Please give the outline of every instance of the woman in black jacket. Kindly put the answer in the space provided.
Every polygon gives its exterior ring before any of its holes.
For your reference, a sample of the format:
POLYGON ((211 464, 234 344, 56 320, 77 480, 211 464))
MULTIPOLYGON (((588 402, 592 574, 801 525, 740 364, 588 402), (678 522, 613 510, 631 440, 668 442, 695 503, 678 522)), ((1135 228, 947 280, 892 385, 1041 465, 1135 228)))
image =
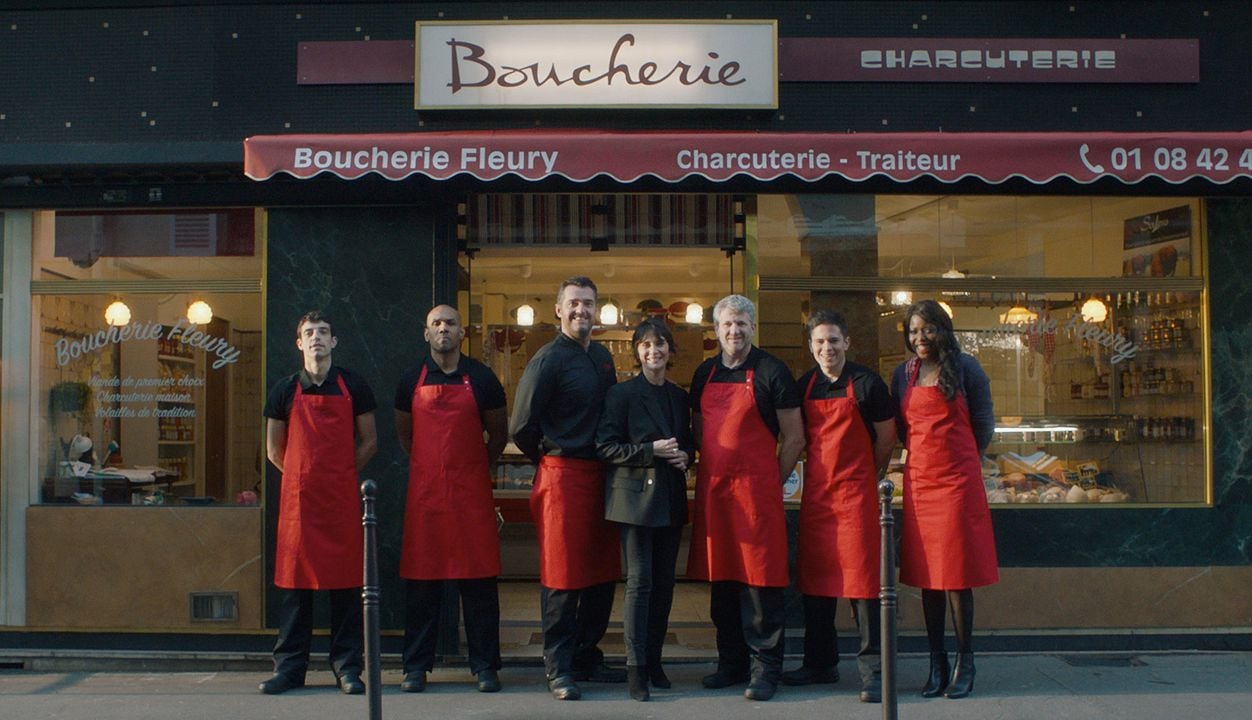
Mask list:
POLYGON ((664 377, 675 349, 673 335, 663 321, 650 319, 637 326, 632 338, 632 351, 642 371, 636 378, 609 388, 597 433, 597 453, 609 465, 606 475, 606 519, 618 523, 626 561, 627 581, 625 597, 624 624, 629 691, 632 699, 649 700, 648 682, 659 689, 672 687, 659 662, 673 598, 676 562, 683 527, 687 519, 686 470, 694 452, 687 393, 664 377))

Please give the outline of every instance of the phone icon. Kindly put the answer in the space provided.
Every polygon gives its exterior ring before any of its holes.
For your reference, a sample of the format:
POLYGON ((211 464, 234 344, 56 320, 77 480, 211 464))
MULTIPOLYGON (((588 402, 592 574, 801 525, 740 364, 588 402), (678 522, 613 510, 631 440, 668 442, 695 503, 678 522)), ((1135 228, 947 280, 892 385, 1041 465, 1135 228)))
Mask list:
POLYGON ((1105 169, 1103 165, 1091 163, 1088 158, 1088 154, 1090 150, 1089 146, 1084 142, 1079 149, 1080 160, 1088 170, 1094 173, 1104 173, 1105 169))

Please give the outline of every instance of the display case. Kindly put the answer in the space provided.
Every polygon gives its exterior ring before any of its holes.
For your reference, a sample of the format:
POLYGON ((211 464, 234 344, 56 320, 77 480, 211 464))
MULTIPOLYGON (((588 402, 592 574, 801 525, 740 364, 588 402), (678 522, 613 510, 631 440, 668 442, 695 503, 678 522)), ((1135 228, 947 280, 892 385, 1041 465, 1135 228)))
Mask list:
MULTIPOLYGON (((1079 303, 1039 306, 1037 318, 1018 324, 1026 330, 1014 340, 1029 357, 1016 359, 1020 370, 1013 387, 1001 387, 996 410, 1023 411, 1020 415, 1001 415, 984 464, 984 478, 990 502, 998 504, 1071 503, 1192 503, 1205 501, 1204 378, 1200 299, 1195 293, 1133 292, 1100 297, 1107 314, 1098 321, 1081 315, 1079 303)), ((997 353, 983 351, 979 360, 991 360, 997 353)), ((1000 366, 999 376, 1013 376, 1000 366)))

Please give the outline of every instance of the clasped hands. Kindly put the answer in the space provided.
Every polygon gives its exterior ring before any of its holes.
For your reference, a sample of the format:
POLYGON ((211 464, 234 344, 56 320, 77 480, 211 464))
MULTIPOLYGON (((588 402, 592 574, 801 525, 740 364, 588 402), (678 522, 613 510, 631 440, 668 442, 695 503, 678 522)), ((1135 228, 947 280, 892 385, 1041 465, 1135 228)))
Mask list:
POLYGON ((678 441, 674 438, 667 438, 653 441, 652 445, 654 456, 665 459, 670 465, 680 470, 685 471, 688 466, 689 458, 687 453, 679 448, 678 441))

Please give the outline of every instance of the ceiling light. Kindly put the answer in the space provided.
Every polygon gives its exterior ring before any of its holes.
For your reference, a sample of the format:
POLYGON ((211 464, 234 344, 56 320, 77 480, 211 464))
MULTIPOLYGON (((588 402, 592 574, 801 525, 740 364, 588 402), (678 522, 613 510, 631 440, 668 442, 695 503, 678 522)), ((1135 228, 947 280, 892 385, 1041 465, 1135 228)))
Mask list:
POLYGON ((189 322, 195 325, 206 325, 213 319, 213 312, 211 307, 206 301, 198 300, 190 304, 187 310, 187 318, 189 322))
POLYGON ((517 308, 516 312, 518 325, 525 326, 533 326, 535 318, 535 310, 530 304, 523 304, 517 308))
POLYGON ((684 318, 686 323, 693 324, 698 324, 703 321, 704 307, 698 303, 689 303, 686 309, 684 318))
POLYGON ((891 301, 893 305, 900 306, 904 306, 912 304, 912 293, 908 291, 893 291, 891 294, 891 301))
POLYGON ((1082 304, 1080 312, 1084 321, 1094 323, 1101 323, 1108 317, 1108 309, 1104 302, 1097 298, 1091 297, 1082 304))
POLYGON ((117 300, 110 304, 106 309, 104 314, 107 324, 111 326, 118 327, 127 325, 131 320, 131 310, 123 301, 117 300))
POLYGON ((1037 314, 1023 306, 1018 305, 1011 308, 1005 313, 1000 316, 1000 320, 1001 324, 1013 324, 1015 325, 1033 322, 1038 318, 1037 314))
POLYGON ((938 305, 945 311, 950 318, 954 318, 954 313, 951 305, 944 301, 938 301, 938 305))
POLYGON ((600 311, 600 320, 602 325, 616 325, 619 320, 619 308, 610 301, 603 306, 600 311))

